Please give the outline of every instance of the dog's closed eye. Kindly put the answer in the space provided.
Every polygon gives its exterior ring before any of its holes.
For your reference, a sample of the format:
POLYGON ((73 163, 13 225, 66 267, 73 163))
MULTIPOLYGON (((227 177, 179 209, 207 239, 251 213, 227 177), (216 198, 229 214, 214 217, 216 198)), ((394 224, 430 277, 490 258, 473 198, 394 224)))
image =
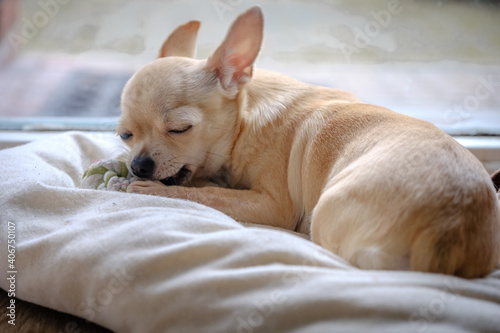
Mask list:
POLYGON ((174 129, 167 131, 171 134, 179 134, 184 133, 190 130, 193 126, 194 125, 188 125, 188 126, 178 129, 174 129))

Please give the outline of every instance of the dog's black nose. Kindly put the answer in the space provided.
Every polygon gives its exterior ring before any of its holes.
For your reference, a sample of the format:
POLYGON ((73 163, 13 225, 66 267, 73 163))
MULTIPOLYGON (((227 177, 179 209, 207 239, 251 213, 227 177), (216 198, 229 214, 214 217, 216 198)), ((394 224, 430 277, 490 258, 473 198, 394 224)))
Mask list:
POLYGON ((154 171, 155 166, 155 162, 149 157, 145 156, 135 156, 131 164, 131 168, 134 175, 138 177, 147 179, 151 179, 154 171))

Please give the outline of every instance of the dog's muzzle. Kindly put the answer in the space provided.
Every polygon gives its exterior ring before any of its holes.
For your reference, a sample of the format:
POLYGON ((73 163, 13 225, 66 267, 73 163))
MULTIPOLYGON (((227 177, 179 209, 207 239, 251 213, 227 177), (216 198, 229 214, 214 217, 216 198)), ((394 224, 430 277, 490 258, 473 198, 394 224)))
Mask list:
MULTIPOLYGON (((155 164, 154 160, 147 156, 136 156, 133 160, 131 164, 131 170, 134 175, 140 178, 146 179, 153 180, 153 176, 155 168, 155 164)), ((177 173, 172 176, 160 180, 163 184, 167 186, 178 185, 182 185, 190 177, 191 171, 184 165, 177 173)))
POLYGON ((155 167, 155 163, 150 157, 144 156, 135 156, 131 164, 131 170, 134 175, 140 178, 149 179, 151 180, 154 172, 155 167))

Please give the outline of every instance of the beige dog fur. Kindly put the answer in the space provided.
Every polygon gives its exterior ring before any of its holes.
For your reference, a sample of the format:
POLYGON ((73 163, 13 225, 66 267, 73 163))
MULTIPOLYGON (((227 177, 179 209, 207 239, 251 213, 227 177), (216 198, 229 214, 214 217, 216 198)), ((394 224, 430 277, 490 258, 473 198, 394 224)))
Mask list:
POLYGON ((171 34, 160 51, 160 58, 142 68, 128 82, 122 94, 122 113, 117 131, 130 148, 129 163, 133 172, 150 180, 134 182, 129 188, 130 192, 193 200, 220 210, 238 220, 274 226, 310 234, 313 241, 363 269, 407 269, 457 275, 470 278, 486 275, 500 262, 500 210, 492 182, 479 161, 452 138, 429 123, 401 115, 381 107, 361 103, 351 94, 343 91, 305 84, 283 75, 252 68, 262 43, 263 17, 259 7, 253 7, 235 20, 223 42, 207 60, 193 60, 198 23, 194 21, 180 27, 171 34), (220 186, 201 186, 210 182, 220 186))

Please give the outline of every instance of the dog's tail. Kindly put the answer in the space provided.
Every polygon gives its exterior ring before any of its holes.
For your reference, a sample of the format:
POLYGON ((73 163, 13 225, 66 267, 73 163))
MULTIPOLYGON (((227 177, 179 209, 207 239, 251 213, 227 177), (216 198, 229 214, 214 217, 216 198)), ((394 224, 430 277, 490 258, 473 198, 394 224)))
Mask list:
POLYGON ((494 270, 500 263, 500 213, 498 207, 498 202, 494 202, 494 206, 489 209, 473 210, 476 216, 463 216, 464 221, 450 221, 446 224, 438 223, 436 228, 430 227, 418 233, 411 246, 411 257, 410 262, 412 270, 455 275, 466 278, 475 278, 484 276, 494 270))

